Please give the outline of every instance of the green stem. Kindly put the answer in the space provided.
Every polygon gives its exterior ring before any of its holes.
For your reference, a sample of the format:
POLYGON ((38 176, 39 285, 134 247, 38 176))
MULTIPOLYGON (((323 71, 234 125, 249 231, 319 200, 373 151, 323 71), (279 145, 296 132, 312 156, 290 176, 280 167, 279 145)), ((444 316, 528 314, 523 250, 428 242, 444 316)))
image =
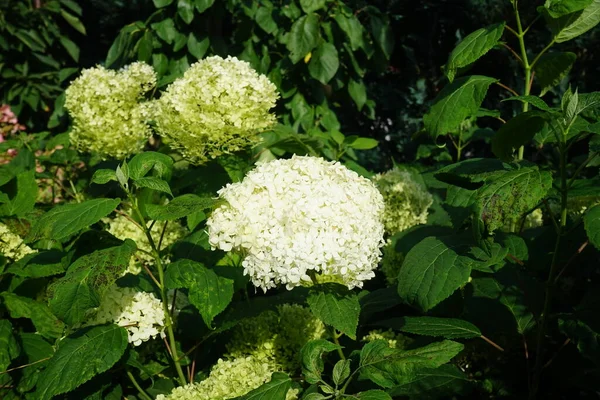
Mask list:
POLYGON ((543 358, 545 337, 545 333, 551 306, 553 294, 556 282, 555 277, 558 271, 558 257, 561 239, 566 226, 567 214, 568 188, 566 165, 567 154, 564 141, 560 143, 560 169, 561 191, 561 211, 559 228, 552 258, 550 270, 546 285, 544 305, 538 330, 536 353, 536 360, 533 373, 532 383, 529 396, 530 400, 536 399, 543 365, 543 358))
POLYGON ((179 381, 183 387, 186 383, 185 376, 179 362, 172 320, 170 316, 168 299, 166 287, 164 283, 164 267, 159 252, 148 228, 145 219, 140 211, 135 198, 129 193, 127 193, 133 209, 140 221, 145 235, 149 243, 155 260, 158 273, 159 288, 165 317, 165 328, 171 350, 171 356, 178 375, 179 381))
POLYGON ((571 187, 574 182, 576 178, 585 167, 596 157, 600 154, 600 151, 595 151, 597 152, 592 153, 576 170, 573 174, 569 181, 568 180, 567 189, 571 187))
MULTIPOLYGON (((525 33, 523 30, 519 13, 518 9, 517 0, 514 7, 515 15, 517 26, 517 38, 518 38, 521 55, 522 62, 525 75, 524 80, 524 96, 530 95, 531 67, 528 60, 526 48, 524 40, 525 33)), ((518 151, 518 160, 522 160, 524 156, 524 146, 521 146, 518 151)), ((528 111, 529 104, 527 102, 523 102, 523 112, 528 111)))
POLYGON ((332 337, 336 345, 339 346, 337 350, 338 352, 338 354, 342 360, 346 360, 346 358, 342 350, 339 340, 339 336, 335 328, 332 328, 332 337))
POLYGON ((133 375, 128 369, 126 372, 133 385, 138 391, 141 397, 145 400, 152 400, 152 399, 141 387, 133 375))
POLYGON ((530 68, 533 69, 533 68, 540 58, 546 51, 550 49, 553 44, 554 46, 555 40, 554 38, 535 58, 532 62, 531 61, 530 68))

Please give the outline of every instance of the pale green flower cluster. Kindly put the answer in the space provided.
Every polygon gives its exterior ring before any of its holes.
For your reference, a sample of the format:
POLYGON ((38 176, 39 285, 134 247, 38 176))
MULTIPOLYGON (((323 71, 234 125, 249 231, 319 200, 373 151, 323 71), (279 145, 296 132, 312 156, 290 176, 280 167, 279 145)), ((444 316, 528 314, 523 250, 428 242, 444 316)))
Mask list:
POLYGON ((103 159, 110 158, 122 159, 143 149, 144 145, 151 134, 151 129, 146 123, 151 117, 150 103, 142 101, 143 95, 156 86, 156 75, 151 66, 141 62, 136 62, 118 71, 105 69, 101 66, 83 70, 81 74, 66 90, 65 106, 74 121, 70 136, 71 142, 81 151, 98 153, 103 159))
POLYGON ((371 342, 375 340, 383 340, 387 341, 389 347, 396 349, 403 349, 412 342, 412 339, 406 336, 399 333, 394 332, 391 328, 386 331, 382 330, 374 330, 370 331, 367 335, 363 336, 362 341, 365 342, 371 342))
POLYGON ((170 84, 157 102, 155 120, 158 133, 170 140, 169 144, 180 151, 191 162, 199 164, 222 155, 244 149, 259 141, 259 133, 272 126, 277 118, 269 112, 275 105, 278 96, 275 85, 269 81, 267 77, 259 74, 250 67, 249 63, 230 57, 224 59, 215 55, 199 61, 191 66, 182 77, 170 84))
POLYGON ((0 254, 9 259, 16 261, 22 258, 28 254, 35 253, 36 251, 32 249, 24 243, 21 237, 14 233, 4 224, 0 223, 0 254))
MULTIPOLYGON (((141 229, 132 222, 122 215, 118 214, 115 218, 109 218, 102 220, 109 225, 107 231, 117 238, 122 240, 129 239, 133 240, 136 244, 138 248, 147 252, 151 252, 152 250, 147 238, 141 229)), ((157 246, 161 242, 161 248, 168 247, 185 236, 187 232, 185 228, 179 223, 174 221, 155 221, 150 232, 154 242, 157 246), (161 235, 163 236, 161 241, 161 235)), ((141 270, 141 266, 137 264, 133 256, 127 272, 138 274, 141 270)), ((143 262, 150 264, 154 261, 152 256, 143 252, 138 252, 137 257, 143 262)), ((150 222, 147 227, 151 227, 150 222)))
POLYGON ((427 220, 428 208, 433 204, 433 198, 424 185, 418 182, 409 171, 395 168, 385 173, 377 175, 373 177, 373 181, 383 196, 385 205, 385 210, 383 219, 385 227, 386 233, 390 236, 416 225, 425 224, 427 220))
MULTIPOLYGON (((241 396, 269 381, 272 373, 278 371, 292 373, 300 368, 299 351, 306 342, 324 337, 326 332, 323 324, 311 314, 309 310, 299 305, 281 305, 277 311, 267 311, 254 318, 248 319, 239 324, 234 333, 231 341, 227 346, 228 353, 213 366, 208 377, 202 381, 174 389, 168 396, 159 395, 156 400, 223 400, 241 396)), ((293 389, 288 392, 286 400, 294 400, 298 398, 298 390, 293 389)))

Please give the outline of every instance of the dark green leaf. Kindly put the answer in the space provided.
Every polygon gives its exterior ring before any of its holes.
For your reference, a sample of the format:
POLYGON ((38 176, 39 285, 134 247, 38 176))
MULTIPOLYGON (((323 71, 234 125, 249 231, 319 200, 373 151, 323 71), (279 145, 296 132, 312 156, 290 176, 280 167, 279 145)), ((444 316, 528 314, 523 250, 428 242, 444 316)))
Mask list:
POLYGON ((570 338, 576 345, 580 353, 585 357, 600 365, 600 333, 596 332, 587 324, 584 321, 571 319, 559 319, 559 327, 560 331, 570 338))
POLYGON ((251 391, 245 395, 235 398, 238 400, 285 400, 292 383, 292 381, 287 374, 280 372, 274 372, 271 377, 270 381, 251 391))
POLYGON ((370 23, 372 35, 375 42, 379 47, 383 53, 386 59, 390 59, 394 46, 394 37, 391 28, 388 16, 377 12, 370 12, 370 23))
POLYGON ((324 42, 316 48, 313 54, 308 68, 311 76, 326 85, 333 78, 337 71, 339 66, 338 52, 333 44, 326 42, 324 42))
POLYGON ((546 3, 545 7, 548 11, 548 14, 555 18, 556 18, 582 10, 591 4, 593 0, 553 0, 546 3))
POLYGON ((303 347, 301 351, 302 367, 304 377, 307 382, 313 384, 319 383, 322 380, 321 375, 324 369, 324 363, 322 359, 323 354, 342 348, 340 346, 323 339, 308 341, 303 347))
POLYGON ((292 26, 287 43, 287 47, 290 52, 289 56, 293 63, 295 64, 302 59, 317 46, 320 37, 319 30, 319 18, 317 14, 313 13, 303 16, 296 20, 292 26))
POLYGON ((186 24, 190 24, 194 17, 194 7, 193 0, 178 0, 177 7, 177 12, 178 14, 186 24))
POLYGON ((153 0, 153 2, 156 8, 161 8, 165 7, 169 5, 174 1, 172 0, 153 0))
POLYGON ((129 175, 134 181, 144 176, 153 169, 157 174, 158 178, 167 180, 170 178, 173 164, 173 159, 165 154, 154 152, 146 152, 135 155, 129 162, 128 164, 129 175))
POLYGON ((429 310, 443 300, 450 296, 454 291, 467 282, 471 272, 470 259, 457 253, 454 249, 462 246, 448 239, 441 240, 435 237, 427 237, 411 249, 406 256, 398 277, 398 293, 403 300, 409 304, 413 305, 424 311, 429 310))
POLYGON ((463 121, 478 111, 490 85, 498 80, 484 76, 469 76, 457 79, 442 90, 436 98, 429 112, 422 118, 426 129, 434 138, 456 130, 463 121))
POLYGON ((62 8, 60 12, 66 22, 79 32, 85 35, 86 34, 86 30, 80 19, 75 16, 74 16, 63 9, 62 8))
POLYGON ((435 369, 425 369, 417 371, 412 380, 394 388, 389 392, 394 396, 407 396, 421 398, 425 396, 432 395, 432 391, 444 395, 448 395, 452 393, 460 392, 468 381, 467 376, 463 373, 454 365, 447 364, 435 369))
POLYGON ((191 32, 188 37, 187 46, 189 53, 199 60, 203 58, 207 51, 210 45, 210 41, 208 37, 206 37, 199 41, 198 40, 193 32, 191 32))
POLYGON ((535 76, 541 88, 540 96, 542 96, 560 83, 570 70, 577 57, 574 53, 568 52, 556 52, 542 55, 534 67, 535 76))
POLYGON ((78 46, 72 41, 66 37, 65 36, 61 36, 59 40, 62 46, 63 46, 74 61, 77 62, 79 61, 80 50, 78 46))
POLYGON ((234 281, 217 275, 213 270, 208 269, 201 264, 190 260, 179 260, 169 265, 165 277, 165 283, 166 287, 172 289, 181 288, 185 288, 189 290, 188 296, 190 301, 199 311, 206 325, 210 327, 215 316, 224 311, 231 301, 233 296, 233 285, 234 281))
POLYGON ((458 69, 466 67, 476 61, 484 55, 497 44, 503 34, 505 23, 501 23, 492 25, 479 29, 465 37, 456 47, 451 53, 445 66, 444 71, 451 83, 454 79, 458 69))
POLYGON ((340 385, 344 383, 346 379, 350 376, 351 368, 351 360, 346 359, 342 359, 337 362, 334 367, 332 375, 334 383, 337 385, 340 385))
POLYGON ((366 87, 362 79, 358 80, 350 79, 348 83, 348 92, 351 97, 355 103, 359 112, 363 107, 367 100, 366 87))
POLYGON ((5 305, 9 312, 12 318, 26 318, 31 319, 37 331, 43 336, 49 338, 58 338, 62 336, 64 328, 64 324, 56 318, 45 304, 26 297, 19 296, 12 293, 5 292, 1 294, 5 305))
POLYGON ((205 11, 213 5, 215 0, 195 0, 195 5, 196 9, 199 13, 203 13, 205 11))
POLYGON ((64 258, 65 254, 59 251, 53 250, 37 253, 29 254, 19 260, 8 267, 6 272, 22 277, 37 278, 51 276, 61 274, 64 272, 66 267, 64 258))
POLYGON ((16 193, 7 200, 4 204, 0 205, 0 216, 9 216, 14 215, 19 216, 23 216, 33 210, 37 196, 38 188, 35 178, 35 170, 30 170, 16 174, 16 193))
POLYGON ((267 33, 272 34, 277 30, 277 24, 273 18, 272 13, 273 9, 269 7, 263 6, 259 7, 256 13, 255 18, 256 23, 267 33))
POLYGON ((185 217, 189 215, 209 209, 215 204, 215 199, 207 197, 202 197, 192 194, 185 194, 175 198, 166 205, 154 205, 150 204, 146 205, 146 211, 151 220, 174 220, 185 217))
POLYGON ((35 222, 29 234, 28 238, 33 241, 44 238, 55 240, 62 240, 90 226, 109 214, 120 204, 120 199, 93 199, 77 204, 68 204, 56 207, 44 214, 35 222))
POLYGON ((159 22, 152 24, 151 26, 156 32, 158 36, 168 44, 172 44, 175 37, 177 33, 177 28, 176 30, 174 22, 171 18, 167 18, 159 22))
POLYGON ((128 344, 128 337, 126 329, 113 325, 94 327, 80 331, 60 342, 58 350, 50 360, 46 369, 41 373, 37 390, 34 398, 41 400, 48 400, 59 394, 69 392, 99 374, 109 369, 121 358, 128 344))
POLYGON ((376 139, 359 137, 354 140, 350 143, 347 144, 354 149, 361 150, 367 150, 372 149, 378 146, 380 144, 379 143, 376 139))
POLYGON ((6 371, 12 360, 18 357, 20 352, 20 347, 13 333, 12 329, 12 325, 9 320, 4 319, 0 321, 0 371, 6 371))
POLYGON ((158 191, 166 193, 173 196, 170 188, 169 183, 161 179, 154 177, 143 177, 139 178, 135 181, 135 185, 142 188, 149 188, 158 191))
POLYGON ((363 44, 363 28, 359 20, 353 15, 347 16, 342 13, 336 13, 335 20, 344 33, 346 34, 349 40, 352 51, 358 50, 363 44))
POLYGON ((596 205, 588 210, 585 214, 584 219, 584 224, 586 232, 590 241, 596 248, 600 249, 600 205, 596 205))
POLYGON ((448 339, 469 338, 481 337, 481 332, 475 325, 463 320, 451 318, 423 317, 400 317, 386 320, 380 322, 381 325, 403 332, 426 336, 443 337, 448 339))
POLYGON ((573 39, 585 33, 595 27, 600 21, 600 0, 594 0, 585 9, 556 18, 552 17, 547 9, 542 7, 542 12, 548 25, 554 36, 555 42, 560 43, 565 42, 573 39))
POLYGON ((536 96, 528 95, 526 96, 515 96, 502 100, 503 101, 518 100, 523 102, 524 103, 528 103, 541 110, 549 112, 553 110, 540 98, 536 96))
POLYGON ((313 314, 324 323, 333 327, 343 333, 354 339, 356 338, 356 332, 360 311, 360 305, 357 295, 338 284, 316 286, 307 299, 307 302, 313 314))
POLYGON ((541 131, 545 124, 545 119, 543 113, 536 111, 530 111, 522 113, 511 119, 498 130, 492 139, 492 150, 497 157, 504 161, 513 161, 513 152, 522 146, 530 142, 536 134, 541 131))
POLYGON ((357 395, 353 396, 357 399, 362 400, 392 400, 391 396, 385 392, 381 390, 369 390, 367 391, 358 393, 357 395))

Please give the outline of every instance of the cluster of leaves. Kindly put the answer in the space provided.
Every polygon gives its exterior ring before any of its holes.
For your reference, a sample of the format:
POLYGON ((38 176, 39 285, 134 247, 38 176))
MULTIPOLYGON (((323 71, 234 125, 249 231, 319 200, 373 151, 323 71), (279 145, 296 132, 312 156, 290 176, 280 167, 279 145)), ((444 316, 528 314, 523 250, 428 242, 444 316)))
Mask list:
POLYGON ((76 2, 71 0, 39 1, 18 1, 2 0, 0 4, 0 89, 2 104, 10 104, 23 122, 29 124, 43 120, 51 128, 57 127, 62 114, 63 90, 62 84, 78 70, 80 49, 74 40, 74 36, 85 35, 86 31, 80 19, 82 10, 76 2))

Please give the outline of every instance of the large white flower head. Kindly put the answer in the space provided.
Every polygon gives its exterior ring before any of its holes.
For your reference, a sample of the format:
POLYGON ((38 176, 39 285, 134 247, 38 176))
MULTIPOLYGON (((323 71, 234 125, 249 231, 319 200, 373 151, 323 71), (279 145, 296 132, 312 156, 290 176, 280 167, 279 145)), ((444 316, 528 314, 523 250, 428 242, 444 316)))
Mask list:
POLYGON ((385 173, 376 175, 372 178, 378 188, 382 194, 385 202, 385 206, 384 221, 386 233, 391 236, 413 226, 426 223, 429 208, 433 202, 433 198, 424 185, 418 182, 409 171, 395 168, 385 173))
POLYGON ((104 295, 94 317, 86 322, 86 325, 97 325, 111 322, 126 328, 128 332, 128 339, 135 347, 150 339, 155 337, 163 332, 164 328, 165 317, 162 302, 151 293, 143 292, 139 292, 131 288, 123 288, 113 285, 107 291, 104 295))
POLYGON ((158 132, 170 140, 169 144, 180 151, 184 157, 193 162, 199 164, 224 154, 241 150, 259 142, 258 134, 274 124, 277 118, 269 112, 275 105, 278 96, 275 85, 269 81, 267 77, 259 74, 251 68, 249 63, 230 57, 224 59, 216 55, 199 61, 190 66, 183 76, 170 84, 157 102, 155 120, 158 132))
POLYGON ((319 157, 295 156, 293 158, 261 163, 240 182, 227 185, 218 192, 221 199, 227 201, 213 212, 207 222, 210 245, 225 251, 238 251, 245 255, 242 264, 245 274, 249 275, 254 285, 265 290, 282 283, 289 289, 311 281, 310 274, 334 275, 339 277, 348 288, 361 287, 364 281, 372 278, 381 256, 380 247, 384 245, 382 217, 384 209, 383 198, 371 181, 358 175, 337 162, 329 162, 319 157))
POLYGON ((18 235, 14 233, 4 224, 0 223, 0 255, 1 255, 14 261, 16 261, 22 258, 28 254, 35 253, 36 251, 32 249, 23 242, 22 238, 18 235))
POLYGON ((106 69, 100 66, 83 70, 80 76, 72 82, 66 91, 65 106, 73 119, 73 126, 70 134, 71 142, 81 151, 98 153, 102 158, 111 158, 122 159, 141 150, 152 132, 146 122, 151 118, 150 103, 141 101, 144 94, 156 86, 156 75, 151 66, 141 62, 136 62, 118 71, 106 69))

